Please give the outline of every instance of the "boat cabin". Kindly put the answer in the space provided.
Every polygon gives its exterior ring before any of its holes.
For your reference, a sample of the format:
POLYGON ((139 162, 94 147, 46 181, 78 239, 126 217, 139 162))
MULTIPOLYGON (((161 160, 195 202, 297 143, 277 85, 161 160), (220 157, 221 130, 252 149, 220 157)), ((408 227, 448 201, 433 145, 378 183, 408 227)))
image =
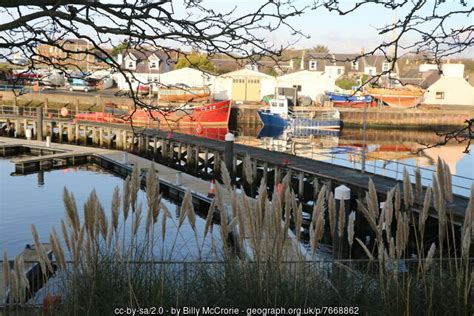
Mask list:
POLYGON ((282 96, 278 96, 278 97, 269 101, 269 109, 270 113, 277 114, 288 114, 288 100, 286 97, 282 96))

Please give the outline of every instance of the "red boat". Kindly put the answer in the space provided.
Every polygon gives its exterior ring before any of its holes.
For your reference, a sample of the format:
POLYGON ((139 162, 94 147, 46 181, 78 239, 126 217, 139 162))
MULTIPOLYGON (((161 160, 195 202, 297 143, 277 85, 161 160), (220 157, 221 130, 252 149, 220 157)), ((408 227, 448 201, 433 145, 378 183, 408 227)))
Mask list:
POLYGON ((194 128, 199 135, 202 129, 212 127, 223 127, 227 128, 231 108, 229 100, 207 104, 203 106, 191 107, 180 107, 160 111, 156 110, 143 110, 129 111, 120 113, 120 110, 114 109, 110 111, 100 112, 78 113, 75 117, 75 121, 88 121, 112 123, 123 124, 129 124, 132 122, 134 126, 153 128, 159 128, 163 130, 173 130, 194 128))

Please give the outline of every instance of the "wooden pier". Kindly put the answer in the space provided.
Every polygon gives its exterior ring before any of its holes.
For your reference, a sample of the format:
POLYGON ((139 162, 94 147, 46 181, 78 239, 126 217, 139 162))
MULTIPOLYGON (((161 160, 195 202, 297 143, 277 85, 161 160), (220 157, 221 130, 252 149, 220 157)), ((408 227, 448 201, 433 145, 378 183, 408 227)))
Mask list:
MULTIPOLYGON (((29 290, 27 294, 26 299, 33 297, 36 292, 41 288, 43 284, 42 279, 43 272, 41 269, 39 262, 39 258, 33 244, 29 248, 25 248, 18 256, 22 257, 25 264, 25 269, 24 273, 29 283, 29 290)), ((3 271, 0 271, 0 306, 4 305, 8 303, 11 295, 7 292, 5 292, 4 280, 4 276, 3 271)), ((43 243, 42 245, 44 248, 49 259, 52 260, 52 248, 51 244, 43 243)), ((13 269, 13 261, 9 261, 10 269, 13 269)), ((0 313, 1 316, 1 310, 0 313)))
MULTIPOLYGON (((207 179, 220 177, 220 167, 224 157, 224 142, 200 137, 156 130, 135 128, 128 125, 110 124, 83 121, 73 122, 45 120, 41 126, 46 130, 43 135, 49 135, 58 143, 68 143, 129 151, 175 169, 207 179)), ((306 158, 244 145, 234 144, 233 171, 238 181, 242 182, 243 176, 243 162, 246 155, 250 157, 255 174, 266 179, 270 190, 287 174, 291 174, 291 182, 301 201, 314 200, 314 187, 325 184, 332 190, 339 185, 346 185, 351 189, 352 195, 351 200, 353 204, 357 197, 363 197, 368 187, 369 177, 373 180, 381 201, 385 200, 387 191, 402 182, 385 176, 367 173, 363 174, 358 170, 306 158)), ((468 198, 461 196, 455 195, 453 202, 448 204, 447 208, 451 214, 454 224, 459 225, 463 222, 465 211, 468 204, 468 198)), ((25 128, 35 128, 37 124, 35 119, 8 117, 0 116, 0 123, 7 121, 19 131, 18 136, 24 136, 25 128)), ((430 216, 436 217, 436 210, 431 207, 430 216)), ((419 210, 421 206, 415 204, 415 211, 419 210)))

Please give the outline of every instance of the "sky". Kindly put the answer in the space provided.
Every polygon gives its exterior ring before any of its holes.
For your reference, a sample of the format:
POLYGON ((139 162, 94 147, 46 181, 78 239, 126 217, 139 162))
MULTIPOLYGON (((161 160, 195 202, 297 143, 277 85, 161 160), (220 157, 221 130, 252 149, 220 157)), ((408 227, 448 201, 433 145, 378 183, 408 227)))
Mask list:
MULTIPOLYGON (((308 35, 310 39, 302 38, 293 47, 298 48, 309 48, 319 44, 327 46, 332 52, 343 53, 358 53, 364 48, 366 52, 383 41, 391 41, 395 34, 379 35, 377 29, 400 18, 404 18, 408 11, 407 9, 391 10, 372 4, 362 6, 356 11, 344 16, 340 16, 335 12, 329 12, 323 8, 315 10, 307 10, 303 16, 292 19, 290 24, 308 35)), ((224 0, 216 1, 210 0, 202 2, 218 10, 227 10, 236 6, 247 10, 256 6, 257 0, 224 0)), ((449 27, 466 27, 474 24, 474 12, 470 16, 462 15, 450 20, 449 27)), ((294 39, 290 34, 284 34, 280 31, 266 36, 270 41, 283 45, 294 39)), ((462 9, 466 11, 466 7, 461 7, 458 0, 448 0, 441 6, 442 12, 451 11, 462 9)), ((431 14, 435 0, 426 0, 426 4, 420 12, 422 14, 431 14)), ((294 4, 299 6, 310 5, 313 1, 305 0, 291 0, 294 4)), ((472 47, 463 53, 461 57, 474 58, 474 47, 472 47)), ((352 0, 340 0, 341 6, 347 8, 353 5, 356 1, 352 0)), ((408 34, 403 42, 407 43, 414 39, 413 34, 408 34)), ((466 0, 468 7, 473 7, 474 0, 466 0)), ((401 2, 400 0, 394 2, 401 2)))
MULTIPOLYGON (((421 15, 430 15, 436 0, 408 0, 408 7, 397 10, 386 9, 372 3, 363 6, 356 11, 344 16, 340 16, 335 12, 329 12, 322 7, 315 10, 306 10, 302 16, 294 17, 288 21, 295 29, 299 30, 310 38, 291 35, 289 30, 284 28, 272 33, 265 33, 259 34, 269 42, 279 46, 286 46, 290 45, 294 48, 310 48, 319 44, 327 46, 333 53, 359 53, 363 49, 367 52, 383 42, 392 40, 397 34, 391 32, 380 36, 376 30, 398 19, 406 16, 408 9, 414 2, 423 1, 427 3, 420 12, 421 15)), ((235 8, 236 14, 254 12, 256 8, 264 2, 263 0, 202 0, 200 4, 207 8, 211 8, 217 11, 225 12, 235 8)), ((461 9, 465 10, 474 7, 474 0, 465 0, 468 8, 460 6, 460 0, 446 0, 442 5, 442 12, 452 11, 461 9)), ((474 12, 470 16, 462 15, 449 20, 448 27, 466 27, 474 25, 474 12)), ((182 0, 175 0, 173 4, 177 16, 184 16, 188 13, 182 6, 182 0)), ((299 8, 312 5, 313 1, 309 0, 291 0, 292 4, 299 8)), ((472 47, 455 57, 474 58, 474 47, 472 47)), ((357 0, 339 0, 340 5, 344 8, 350 8, 357 0)), ((415 36, 411 33, 403 35, 402 44, 407 44, 414 40, 415 36)), ((0 11, 0 22, 9 20, 8 16, 0 11)), ((392 0, 398 4, 406 0, 392 0)), ((106 0, 110 2, 121 2, 118 0, 106 0)), ((423 30, 428 30, 429 26, 423 26, 423 30)), ((113 41, 119 43, 118 38, 113 41)))

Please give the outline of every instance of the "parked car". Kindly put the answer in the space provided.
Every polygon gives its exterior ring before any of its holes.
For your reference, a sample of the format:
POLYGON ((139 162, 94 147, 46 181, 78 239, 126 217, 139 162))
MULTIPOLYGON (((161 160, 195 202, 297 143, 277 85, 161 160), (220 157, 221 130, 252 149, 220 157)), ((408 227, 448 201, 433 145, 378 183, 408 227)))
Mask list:
POLYGON ((79 79, 73 78, 68 80, 67 86, 66 86, 69 91, 80 91, 87 92, 91 91, 96 90, 95 84, 92 83, 84 79, 79 79))

